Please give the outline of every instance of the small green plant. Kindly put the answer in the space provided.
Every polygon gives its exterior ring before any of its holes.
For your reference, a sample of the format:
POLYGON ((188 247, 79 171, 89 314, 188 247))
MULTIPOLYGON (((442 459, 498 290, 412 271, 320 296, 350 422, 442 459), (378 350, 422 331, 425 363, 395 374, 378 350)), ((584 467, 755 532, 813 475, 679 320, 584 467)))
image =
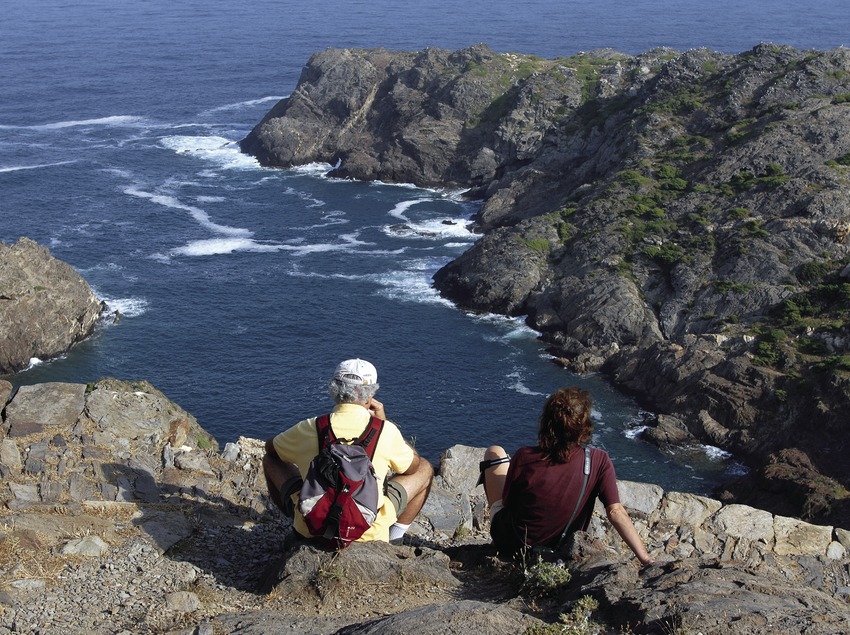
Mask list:
POLYGON ((730 209, 728 213, 728 217, 733 220, 741 220, 747 218, 751 215, 751 211, 747 208, 743 207, 735 207, 730 209))
POLYGON ((340 561, 340 552, 334 552, 328 560, 321 565, 318 570, 316 580, 316 585, 321 587, 323 583, 340 582, 348 579, 348 573, 346 568, 340 561))
POLYGON ((781 345, 787 338, 787 333, 781 329, 769 329, 760 336, 756 344, 753 361, 758 365, 773 367, 778 367, 783 359, 783 355, 781 349, 781 345))
POLYGON ((626 186, 637 188, 643 185, 648 185, 653 183, 652 179, 645 176, 636 170, 632 169, 628 169, 621 171, 618 175, 618 179, 626 186))
POLYGON ((582 596, 575 604, 569 613, 559 615, 559 623, 531 627, 525 631, 525 635, 595 635, 605 632, 604 628, 591 619, 592 613, 598 609, 598 601, 590 596, 582 596))
POLYGON ((712 282, 714 289, 719 293, 731 292, 739 294, 744 293, 751 288, 751 284, 729 279, 725 279, 712 282))
POLYGON ((693 259, 692 256, 686 255, 682 247, 675 243, 668 242, 659 247, 655 246, 648 246, 643 251, 646 256, 667 268, 671 268, 681 262, 689 262, 693 259))
POLYGON ((762 228, 760 221, 755 219, 751 219, 744 222, 743 231, 750 236, 754 237, 767 238, 771 233, 762 228))
POLYGON ((562 562, 547 562, 538 556, 536 563, 523 569, 524 579, 520 592, 533 598, 551 596, 571 581, 571 574, 562 562))
POLYGON ((530 239, 519 238, 520 242, 531 250, 544 255, 548 254, 551 250, 550 241, 544 238, 530 239))

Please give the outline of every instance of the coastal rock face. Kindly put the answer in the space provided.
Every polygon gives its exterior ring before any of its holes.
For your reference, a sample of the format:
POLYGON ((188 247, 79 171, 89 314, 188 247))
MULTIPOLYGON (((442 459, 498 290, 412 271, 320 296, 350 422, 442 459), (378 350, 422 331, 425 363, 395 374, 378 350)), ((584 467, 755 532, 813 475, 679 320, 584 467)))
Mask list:
POLYGON ((489 520, 476 468, 484 449, 456 445, 445 451, 428 501, 401 546, 364 542, 334 554, 293 538, 291 526, 268 499, 262 471, 263 442, 243 437, 222 448, 191 416, 148 383, 105 379, 90 385, 53 383, 22 387, 0 411, 0 633, 388 633, 519 633, 557 623, 589 598, 599 604, 582 632, 657 632, 674 627, 682 632, 839 634, 849 631, 850 532, 691 494, 665 491, 656 485, 620 481, 621 498, 657 563, 642 569, 597 508, 588 532, 578 534, 567 562, 573 579, 552 583, 526 565, 498 560, 487 536, 489 520))
POLYGON ((761 491, 772 479, 763 471, 786 450, 800 451, 823 478, 802 480, 794 514, 836 522, 850 519, 847 417, 850 393, 850 49, 811 52, 765 43, 739 55, 658 49, 634 57, 605 49, 554 60, 494 52, 482 45, 459 51, 326 50, 311 57, 293 94, 276 105, 241 145, 265 164, 285 167, 310 161, 329 161, 334 176, 465 187, 484 203, 473 221, 484 236, 469 250, 433 277, 440 292, 463 308, 526 316, 561 364, 580 372, 601 370, 659 414, 677 418, 690 439, 732 450, 754 470, 748 486, 728 487, 725 496, 769 500, 761 491))
POLYGON ((46 359, 60 355, 90 334, 103 309, 103 304, 97 299, 89 286, 72 267, 52 257, 47 250, 25 237, 10 246, 0 243, 0 322, 3 326, 0 332, 0 375, 14 373, 24 369, 29 365, 32 358, 46 359))

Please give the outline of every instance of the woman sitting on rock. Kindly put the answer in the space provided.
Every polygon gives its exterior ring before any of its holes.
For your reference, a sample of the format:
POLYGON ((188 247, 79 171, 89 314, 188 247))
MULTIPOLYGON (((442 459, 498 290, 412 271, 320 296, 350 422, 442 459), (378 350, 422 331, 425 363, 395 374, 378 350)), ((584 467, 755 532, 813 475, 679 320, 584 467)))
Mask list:
POLYGON ((551 395, 545 403, 540 419, 537 446, 519 448, 512 460, 501 446, 490 446, 480 467, 491 512, 491 537, 501 553, 515 555, 533 547, 558 549, 564 546, 574 531, 587 529, 597 496, 603 502, 610 522, 644 566, 653 562, 620 500, 613 465, 606 451, 583 447, 592 437, 590 393, 577 388, 563 388, 551 395))

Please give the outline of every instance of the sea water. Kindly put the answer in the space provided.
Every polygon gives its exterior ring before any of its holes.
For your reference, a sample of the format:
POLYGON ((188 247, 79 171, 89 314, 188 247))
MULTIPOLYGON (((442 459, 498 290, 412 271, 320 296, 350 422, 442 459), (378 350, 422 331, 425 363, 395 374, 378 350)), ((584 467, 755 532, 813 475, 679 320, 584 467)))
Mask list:
POLYGON ((543 345, 521 319, 462 313, 432 290, 431 275, 477 240, 468 223, 478 207, 457 192, 400 185, 330 180, 324 164, 285 170, 266 169, 238 151, 237 143, 278 100, 290 94, 310 53, 327 47, 458 48, 486 41, 493 49, 557 57, 605 46, 634 54, 658 46, 740 52, 766 40, 808 49, 843 45, 850 23, 841 2, 717 1, 708 12, 702 1, 614 0, 499 2, 428 0, 407 6, 383 0, 305 3, 265 0, 241 4, 223 1, 5 0, 0 25, 0 240, 7 243, 29 236, 80 271, 120 321, 104 320, 92 337, 58 360, 34 360, 30 369, 9 379, 16 385, 48 381, 90 382, 104 376, 147 380, 187 410, 223 443, 244 435, 264 439, 300 419, 327 410, 326 381, 338 360, 358 356, 376 363, 387 412, 429 460, 453 444, 517 446, 534 443, 537 417, 546 395, 562 385, 580 385, 594 394, 595 444, 611 452, 620 477, 657 483, 666 488, 705 493, 739 469, 732 458, 706 447, 669 457, 637 438, 645 415, 633 400, 613 390, 602 376, 574 376, 553 364, 543 345))

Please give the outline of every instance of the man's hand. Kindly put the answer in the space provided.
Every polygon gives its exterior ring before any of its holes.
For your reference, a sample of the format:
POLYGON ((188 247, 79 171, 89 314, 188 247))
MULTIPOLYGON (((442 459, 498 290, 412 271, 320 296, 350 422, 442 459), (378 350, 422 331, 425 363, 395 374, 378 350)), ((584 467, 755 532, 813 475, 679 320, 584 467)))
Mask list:
POLYGON ((372 415, 382 420, 386 420, 386 417, 383 403, 379 401, 373 396, 366 405, 367 409, 372 413, 372 415))

